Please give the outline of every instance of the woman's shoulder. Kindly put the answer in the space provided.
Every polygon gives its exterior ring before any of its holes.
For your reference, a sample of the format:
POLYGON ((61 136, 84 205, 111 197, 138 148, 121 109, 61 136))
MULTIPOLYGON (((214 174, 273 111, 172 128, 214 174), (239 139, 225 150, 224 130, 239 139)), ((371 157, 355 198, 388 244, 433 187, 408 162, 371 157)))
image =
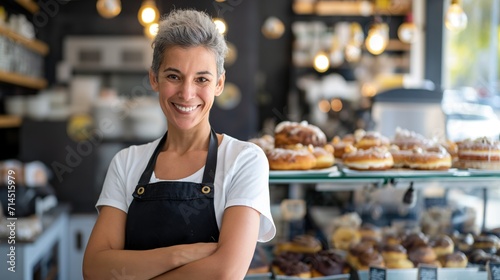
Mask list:
POLYGON ((248 151, 246 152, 254 152, 258 153, 262 152, 263 153, 262 149, 255 144, 247 141, 240 140, 229 135, 225 134, 223 134, 224 136, 220 147, 227 150, 239 152, 246 150, 248 151))
POLYGON ((115 156, 116 160, 132 160, 138 158, 149 158, 152 154, 157 146, 160 140, 161 139, 158 139, 148 143, 128 146, 129 147, 124 148, 118 152, 115 156))

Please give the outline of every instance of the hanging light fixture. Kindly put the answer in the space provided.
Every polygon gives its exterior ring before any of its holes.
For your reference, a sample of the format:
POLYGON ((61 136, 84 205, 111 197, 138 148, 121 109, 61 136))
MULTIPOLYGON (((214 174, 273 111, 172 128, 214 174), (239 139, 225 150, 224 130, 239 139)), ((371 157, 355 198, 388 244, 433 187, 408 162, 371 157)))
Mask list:
POLYGON ((402 42, 407 43, 411 43, 415 40, 416 34, 416 30, 417 32, 416 26, 413 22, 412 14, 410 13, 406 16, 406 20, 399 26, 398 31, 398 37, 402 42))
POLYGON ((141 25, 146 26, 154 22, 158 22, 159 18, 159 11, 154 0, 144 0, 139 10, 138 14, 138 18, 141 25))
POLYGON ((269 39, 276 39, 280 38, 283 34, 285 30, 285 26, 283 22, 278 18, 274 16, 271 16, 266 19, 263 24, 261 31, 264 36, 269 39))
POLYGON ((313 65, 314 68, 317 72, 322 73, 326 72, 329 68, 330 66, 330 62, 328 57, 326 53, 322 51, 319 51, 314 58, 313 65))
POLYGON ((122 8, 121 5, 121 1, 119 0, 98 0, 96 4, 96 7, 98 12, 102 17, 107 18, 112 18, 120 14, 122 8))
POLYGON ((215 23, 216 27, 219 32, 220 33, 224 35, 227 31, 227 25, 225 21, 221 18, 214 18, 213 21, 215 23))
POLYGON ((156 22, 155 22, 148 25, 144 28, 144 33, 146 36, 147 37, 151 39, 154 39, 158 32, 159 24, 156 22))
POLYGON ((388 44, 389 38, 389 26, 385 23, 381 22, 381 20, 376 18, 376 22, 372 25, 368 33, 365 43, 366 48, 371 54, 378 55, 384 52, 388 44))
POLYGON ((451 31, 459 32, 466 28, 467 27, 468 19, 460 4, 460 0, 451 0, 451 4, 448 9, 446 15, 445 20, 445 24, 447 28, 451 31))

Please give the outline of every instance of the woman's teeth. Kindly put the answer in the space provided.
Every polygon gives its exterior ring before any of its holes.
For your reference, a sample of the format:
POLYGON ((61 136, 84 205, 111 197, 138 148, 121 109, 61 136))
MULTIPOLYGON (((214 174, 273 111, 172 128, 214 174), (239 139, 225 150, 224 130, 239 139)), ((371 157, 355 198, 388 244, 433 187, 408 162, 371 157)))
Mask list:
POLYGON ((174 104, 176 108, 184 112, 190 112, 197 108, 198 106, 185 107, 175 104, 174 104))

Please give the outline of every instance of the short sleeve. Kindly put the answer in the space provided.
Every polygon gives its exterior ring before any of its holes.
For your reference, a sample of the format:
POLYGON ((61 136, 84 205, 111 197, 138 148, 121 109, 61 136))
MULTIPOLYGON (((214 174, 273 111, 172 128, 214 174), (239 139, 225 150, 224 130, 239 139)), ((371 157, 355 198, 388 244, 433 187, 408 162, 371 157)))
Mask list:
POLYGON ((124 168, 125 162, 124 155, 124 151, 122 150, 114 156, 111 162, 106 175, 100 196, 96 204, 98 212, 101 206, 111 206, 119 209, 125 212, 129 211, 128 210, 127 198, 126 192, 125 173, 124 168))
POLYGON ((247 206, 257 210, 260 214, 260 225, 258 241, 263 242, 269 241, 274 237, 276 230, 271 214, 270 207, 269 182, 269 168, 268 161, 262 150, 250 142, 249 145, 239 154, 234 163, 231 174, 226 199, 226 208, 232 206, 247 206))

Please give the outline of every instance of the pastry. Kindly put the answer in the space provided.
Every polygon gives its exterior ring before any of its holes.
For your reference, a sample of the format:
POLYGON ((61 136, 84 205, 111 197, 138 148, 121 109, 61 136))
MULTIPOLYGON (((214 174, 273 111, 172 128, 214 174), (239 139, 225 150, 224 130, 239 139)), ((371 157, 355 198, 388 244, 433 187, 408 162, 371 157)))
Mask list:
POLYGON ((356 244, 360 241, 361 237, 357 229, 352 228, 348 227, 338 227, 333 234, 332 239, 334 247, 338 249, 345 250, 347 251, 352 244, 356 244))
POLYGON ((385 245, 383 248, 381 253, 386 263, 396 261, 402 259, 407 259, 407 251, 402 245, 396 244, 398 245, 385 245))
POLYGON ((330 167, 334 164, 335 160, 333 154, 334 150, 333 146, 327 144, 323 147, 314 147, 312 152, 316 159, 316 164, 314 168, 317 169, 326 168, 330 167))
POLYGON ((404 237, 403 241, 402 241, 401 245, 406 248, 407 251, 410 251, 419 247, 426 247, 428 243, 428 239, 422 232, 419 232, 415 233, 411 233, 404 237))
POLYGON ((359 149, 365 149, 363 150, 369 149, 375 147, 388 147, 390 143, 389 139, 378 132, 372 131, 368 131, 359 139, 355 142, 354 146, 359 149))
POLYGON ((449 236, 445 235, 441 235, 430 240, 429 245, 431 246, 438 257, 445 255, 447 255, 453 253, 454 249, 454 243, 452 239, 449 236))
POLYGON ((371 239, 377 240, 380 242, 382 237, 380 228, 374 225, 369 223, 365 223, 364 225, 363 223, 359 229, 359 232, 361 236, 362 239, 365 238, 368 240, 373 240, 371 239))
POLYGON ((389 152, 392 154, 394 164, 393 165, 394 168, 403 168, 408 166, 409 159, 410 159, 413 153, 412 150, 403 150, 399 148, 399 147, 395 145, 391 145, 389 148, 389 152))
POLYGON ((481 249, 490 254, 494 254, 496 253, 499 246, 500 242, 499 238, 494 235, 480 235, 482 236, 477 236, 474 238, 473 249, 481 249))
POLYGON ((497 170, 500 169, 500 141, 490 139, 486 137, 482 137, 473 140, 469 139, 463 141, 458 144, 458 165, 462 168, 485 169, 497 170))
POLYGON ((344 262, 340 256, 330 251, 321 251, 314 255, 311 259, 311 273, 312 277, 323 277, 333 275, 342 274, 344 269, 344 262))
POLYGON ((416 147, 422 147, 426 146, 429 140, 427 139, 422 135, 410 130, 404 129, 397 127, 395 133, 395 135, 391 143, 397 146, 402 150, 410 150, 416 147))
POLYGON ((365 251, 358 255, 358 264, 357 269, 360 270, 368 270, 370 266, 371 267, 376 267, 383 268, 385 267, 385 263, 383 258, 381 254, 374 250, 372 251, 365 251))
POLYGON ((277 256, 272 262, 272 270, 275 275, 283 275, 296 277, 309 279, 311 276, 311 272, 310 268, 307 264, 302 261, 303 255, 289 252, 285 252, 277 256))
POLYGON ((463 252, 467 254, 468 253, 472 250, 472 246, 474 243, 474 238, 472 234, 468 233, 466 234, 460 234, 455 237, 455 244, 458 250, 463 252))
POLYGON ((271 170, 306 170, 314 168, 316 165, 316 159, 310 150, 304 147, 300 149, 290 149, 276 148, 271 150, 267 155, 268 160, 269 164, 271 170))
POLYGON ((354 142, 354 135, 352 134, 348 134, 341 139, 339 136, 335 136, 332 140, 331 143, 334 149, 334 157, 340 159, 342 159, 343 155, 345 151, 345 147, 350 144, 352 145, 354 142))
POLYGON ((361 253, 366 252, 370 252, 374 251, 374 248, 372 244, 367 242, 359 242, 361 243, 352 244, 349 248, 348 253, 347 251, 346 261, 353 267, 357 267, 359 266, 359 262, 358 257, 361 253))
POLYGON ((442 265, 443 267, 452 268, 464 268, 468 265, 468 260, 465 254, 461 252, 458 251, 444 256, 442 260, 442 265))
POLYGON ((266 154, 271 151, 274 147, 274 139, 271 135, 267 135, 267 134, 261 137, 257 138, 252 138, 248 140, 250 142, 255 144, 261 148, 266 154))
POLYGON ((414 264, 416 266, 421 263, 424 264, 433 264, 434 266, 436 259, 437 261, 437 256, 434 251, 430 246, 422 246, 420 247, 414 248, 409 251, 408 256, 409 258, 414 264))
POLYGON ((387 148, 382 148, 376 147, 365 150, 357 149, 353 147, 346 147, 346 152, 343 156, 343 164, 349 168, 355 170, 384 170, 392 168, 393 164, 393 160, 392 155, 388 152, 387 148))
POLYGON ((423 170, 448 170, 452 165, 452 160, 450 154, 443 148, 438 151, 434 151, 424 150, 421 148, 414 148, 412 154, 408 160, 407 158, 407 166, 412 169, 423 170))
POLYGON ((324 146, 326 143, 326 136, 322 130, 316 126, 309 124, 305 121, 299 123, 297 122, 283 121, 277 125, 275 129, 274 134, 275 142, 274 140, 275 147, 280 148, 285 148, 290 145, 302 144, 303 145, 324 146))
POLYGON ((319 240, 314 237, 310 235, 299 235, 294 237, 292 241, 283 243, 277 245, 276 250, 276 254, 280 254, 282 252, 305 253, 313 254, 322 250, 322 246, 319 240))

